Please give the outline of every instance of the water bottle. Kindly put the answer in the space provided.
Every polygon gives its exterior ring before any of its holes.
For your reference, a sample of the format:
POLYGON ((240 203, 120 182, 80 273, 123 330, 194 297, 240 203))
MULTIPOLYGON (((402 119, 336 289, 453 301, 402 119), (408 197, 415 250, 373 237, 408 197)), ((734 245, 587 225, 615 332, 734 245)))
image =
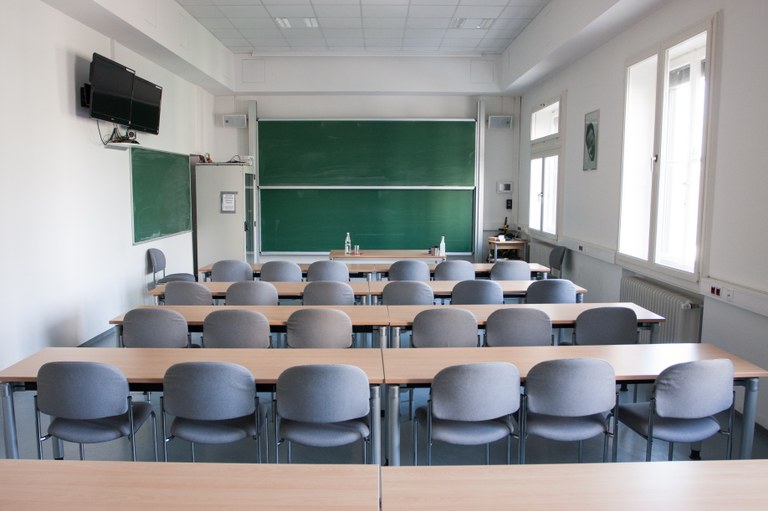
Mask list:
POLYGON ((439 255, 442 256, 446 256, 445 236, 441 236, 441 238, 439 246, 439 255))
POLYGON ((345 239, 344 246, 345 255, 349 255, 351 252, 352 247, 351 242, 350 233, 348 232, 347 231, 345 239))

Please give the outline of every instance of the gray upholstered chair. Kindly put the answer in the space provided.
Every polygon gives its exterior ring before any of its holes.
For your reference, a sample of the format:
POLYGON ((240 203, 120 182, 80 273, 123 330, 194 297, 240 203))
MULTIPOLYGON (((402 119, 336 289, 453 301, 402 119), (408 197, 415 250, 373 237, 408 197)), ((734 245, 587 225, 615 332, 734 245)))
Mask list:
POLYGON ((412 331, 412 345, 417 348, 427 347, 474 347, 478 345, 478 327, 476 317, 469 311, 456 307, 445 307, 424 310, 418 313, 413 320, 412 331))
POLYGON ((218 282, 233 282, 253 280, 253 268, 247 262, 239 260, 220 260, 213 264, 211 272, 211 281, 218 282))
POLYGON ((348 282, 350 279, 348 266, 340 261, 326 260, 320 260, 310 264, 307 273, 307 281, 329 281, 348 282))
POLYGON ((212 311, 205 318, 203 324, 203 345, 207 348, 270 348, 270 328, 268 318, 258 311, 243 309, 224 309, 212 311))
POLYGON ((130 310, 124 315, 121 339, 123 346, 130 348, 134 347, 143 348, 184 348, 189 346, 189 339, 187 322, 181 314, 171 309, 154 307, 152 308, 139 308, 130 310))
POLYGON ((168 459, 167 445, 175 437, 190 441, 193 463, 195 460, 195 444, 226 444, 250 437, 257 441, 258 457, 261 461, 260 437, 262 414, 257 412, 259 408, 254 377, 245 367, 233 363, 204 361, 206 362, 187 362, 175 364, 168 368, 163 379, 163 395, 161 399, 164 461, 168 459), (168 428, 168 414, 175 417, 168 428))
POLYGON ((130 441, 132 461, 136 461, 135 433, 148 418, 152 418, 154 455, 157 462, 156 425, 155 415, 149 402, 132 402, 127 380, 120 370, 107 364, 93 362, 62 361, 45 363, 40 367, 37 377, 37 393, 34 399, 36 423, 38 458, 43 460, 43 441, 52 437, 65 441, 79 443, 80 459, 84 459, 84 444, 105 442, 125 437, 130 441), (43 434, 41 413, 52 417, 47 432, 43 434))
POLYGON ((346 445, 363 440, 363 463, 367 462, 367 447, 370 437, 370 393, 368 379, 364 371, 356 366, 336 364, 299 365, 286 369, 278 378, 275 395, 276 415, 275 437, 276 445, 276 460, 279 460, 279 445, 288 442, 287 460, 291 462, 291 446, 292 442, 315 447, 332 447, 346 445))
POLYGON ((615 410, 617 403, 616 387, 614 369, 607 361, 587 358, 576 358, 544 361, 537 364, 529 370, 525 381, 521 430, 520 462, 524 464, 526 437, 532 435, 556 441, 578 441, 578 461, 583 461, 583 440, 604 434, 603 461, 607 459, 609 436, 614 436, 614 453, 616 442, 615 410))
POLYGON ((313 281, 307 283, 304 289, 303 300, 303 305, 354 305, 354 292, 351 286, 347 282, 333 281, 313 281))
POLYGON ((486 346, 548 346, 552 344, 552 325, 549 316, 541 310, 530 308, 507 308, 497 310, 490 314, 486 320, 485 339, 486 346))
POLYGON ((646 439, 646 461, 650 461, 652 456, 653 438, 669 442, 668 459, 672 461, 674 443, 679 442, 693 443, 703 441, 719 432, 727 436, 726 457, 730 459, 732 452, 732 435, 734 412, 733 384, 734 370, 732 362, 727 359, 716 359, 682 363, 671 366, 663 370, 656 379, 650 402, 623 404, 619 406, 619 421, 646 439), (728 409, 728 424, 724 430, 714 415, 728 409))
POLYGON ((434 440, 461 445, 486 445, 486 463, 490 457, 490 443, 507 438, 507 463, 510 463, 511 439, 516 427, 511 414, 518 412, 520 401, 520 375, 516 366, 506 362, 486 362, 453 366, 442 369, 433 379, 428 406, 417 409, 416 419, 413 423, 414 465, 418 465, 418 425, 424 426, 427 431, 428 464, 432 464, 432 445, 434 440))
POLYGON ((295 311, 288 317, 286 329, 287 330, 286 339, 287 345, 292 348, 349 348, 352 344, 352 322, 348 315, 342 311, 334 309, 316 308, 303 308, 295 311))
POLYGON ((625 307, 599 307, 586 310, 577 316, 574 327, 574 344, 587 345, 628 344, 636 344, 638 339, 637 326, 637 315, 632 309, 625 307))
POLYGON ((575 285, 571 281, 564 279, 549 279, 545 280, 532 282, 528 288, 526 296, 526 303, 536 304, 549 303, 576 303, 577 294, 575 285))
POLYGON ((528 262, 519 260, 509 260, 507 261, 498 261, 491 267, 490 276, 491 280, 531 280, 531 271, 528 262))
POLYGON ((430 281, 430 270, 428 264, 422 261, 413 259, 407 259, 405 260, 398 260, 391 264, 388 273, 388 279, 391 281, 399 281, 403 280, 416 281, 430 281))
POLYGON ((426 282, 411 280, 400 280, 387 283, 384 287, 382 293, 382 305, 432 305, 434 302, 434 294, 432 289, 426 282))
POLYGON ((550 271, 549 275, 554 275, 558 278, 562 278, 562 268, 565 256, 567 251, 566 247, 562 246, 556 246, 550 251, 548 263, 549 263, 550 271))
POLYGON ((154 286, 174 281, 187 281, 192 282, 196 281, 195 276, 189 273, 180 273, 166 274, 166 259, 164 253, 159 249, 155 248, 151 248, 147 250, 149 265, 153 278, 154 286), (161 273, 161 278, 157 278, 157 273, 161 273))
POLYGON ((227 288, 226 295, 226 305, 261 305, 265 306, 278 305, 279 299, 278 292, 274 285, 266 281, 243 281, 234 283, 227 288))
POLYGON ((462 260, 448 260, 437 264, 434 274, 435 280, 454 280, 458 281, 475 279, 475 271, 474 266, 470 262, 462 260))
POLYGON ((464 280, 457 283, 453 288, 451 296, 451 305, 474 304, 502 304, 504 300, 503 290, 499 284, 492 280, 464 280))
POLYGON ((260 275, 260 280, 270 282, 284 281, 289 282, 298 282, 302 280, 302 271, 300 266, 296 263, 289 261, 277 260, 279 261, 269 261, 262 264, 260 275))
POLYGON ((196 282, 176 281, 165 284, 164 295, 163 301, 165 305, 212 305, 213 301, 211 291, 203 284, 196 282))

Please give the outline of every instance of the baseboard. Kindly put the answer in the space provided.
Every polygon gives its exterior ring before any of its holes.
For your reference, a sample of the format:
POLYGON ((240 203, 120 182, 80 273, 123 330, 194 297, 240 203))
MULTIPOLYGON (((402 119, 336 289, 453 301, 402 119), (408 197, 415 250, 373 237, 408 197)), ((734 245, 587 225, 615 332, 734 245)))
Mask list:
POLYGON ((116 325, 92 338, 80 344, 79 347, 92 347, 117 346, 118 333, 116 325))

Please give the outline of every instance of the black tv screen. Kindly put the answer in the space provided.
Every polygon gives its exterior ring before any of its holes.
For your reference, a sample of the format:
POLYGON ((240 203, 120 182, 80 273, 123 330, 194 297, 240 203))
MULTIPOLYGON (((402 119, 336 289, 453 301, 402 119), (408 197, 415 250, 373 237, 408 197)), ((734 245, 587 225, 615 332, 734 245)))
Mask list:
POLYGON ((140 77, 136 76, 134 80, 131 107, 131 116, 129 126, 137 130, 157 134, 159 133, 160 109, 162 94, 162 87, 154 84, 140 77))
POLYGON ((131 101, 135 72, 130 69, 94 52, 90 68, 90 83, 91 87, 90 104, 90 112, 92 117, 125 125, 130 124, 131 108, 131 101))

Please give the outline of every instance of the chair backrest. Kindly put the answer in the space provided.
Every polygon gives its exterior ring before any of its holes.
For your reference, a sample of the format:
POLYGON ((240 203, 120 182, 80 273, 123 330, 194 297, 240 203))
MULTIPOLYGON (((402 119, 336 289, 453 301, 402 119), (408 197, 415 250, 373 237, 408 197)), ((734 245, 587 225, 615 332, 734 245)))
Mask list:
POLYGON ((257 311, 242 309, 223 309, 213 311, 206 316, 203 323, 203 340, 205 348, 268 348, 270 344, 270 328, 268 319, 265 315, 257 311))
POLYGON ((212 293, 204 284, 196 282, 176 281, 165 283, 164 298, 165 305, 212 305, 212 293))
POLYGON ((573 339, 575 344, 586 345, 631 344, 635 344, 638 340, 636 312, 626 307, 599 307, 586 310, 578 315, 575 322, 573 339))
POLYGON ((187 347, 189 343, 188 328, 185 318, 179 313, 171 309, 159 308, 139 308, 128 311, 124 316, 122 330, 122 342, 125 347, 160 348, 166 348, 187 347))
POLYGON ((354 292, 351 286, 347 282, 331 281, 313 281, 307 283, 304 289, 303 300, 303 305, 354 305, 354 292))
POLYGON ((558 277, 562 277, 562 268, 564 260, 567 250, 567 248, 563 246, 556 246, 550 251, 549 258, 549 264, 550 270, 556 271, 558 277))
POLYGON ((426 347, 475 347, 478 343, 478 327, 476 318, 470 311, 454 307, 446 307, 442 308, 428 309, 418 313, 414 319, 412 329, 412 345, 417 348, 426 347))
POLYGON ((410 280, 390 281, 385 285, 382 292, 382 305, 432 305, 434 302, 434 293, 432 289, 426 282, 410 280))
POLYGON ((163 378, 163 406, 165 411, 173 416, 190 419, 214 421, 239 418, 255 413, 256 387, 253 375, 244 367, 233 363, 204 361, 177 363, 168 368, 163 378))
POLYGON ((340 261, 326 260, 322 260, 311 263, 307 272, 307 281, 331 281, 348 282, 350 279, 348 266, 340 261))
POLYGON ((347 348, 352 346, 352 322, 348 315, 342 311, 334 309, 322 309, 305 308, 297 310, 290 315, 287 321, 286 343, 293 348, 347 348))
POLYGON ((347 421, 368 416, 370 409, 370 393, 368 379, 364 371, 357 366, 337 364, 315 364, 290 367, 281 373, 276 383, 276 401, 277 413, 281 418, 297 421, 323 424, 347 421))
POLYGON ((278 281, 297 282, 302 281, 302 271, 300 266, 296 263, 289 261, 278 260, 276 261, 269 261, 262 264, 260 275, 260 281, 276 282, 278 281))
POLYGON ((449 261, 444 261, 438 264, 435 269, 434 276, 435 280, 455 280, 459 281, 466 280, 471 280, 475 279, 475 271, 474 266, 470 262, 462 260, 451 260, 449 261))
POLYGON ((247 262, 239 260, 222 260, 214 263, 212 267, 211 276, 211 281, 220 282, 233 282, 253 280, 253 268, 247 262))
POLYGON ((528 288, 526 296, 526 303, 538 304, 545 303, 576 303, 576 287, 571 281, 564 279, 546 279, 548 280, 533 281, 528 288))
POLYGON ((226 295, 226 305, 278 305, 279 299, 277 290, 274 285, 266 281, 252 281, 246 281, 236 282, 227 288, 226 295))
POLYGON ((151 272, 152 270, 153 275, 159 272, 162 272, 164 277, 166 266, 166 259, 164 253, 160 249, 154 248, 149 248, 147 252, 150 264, 151 272))
POLYGON ((490 420, 512 414, 519 409, 520 399, 520 373, 515 365, 505 362, 486 362, 452 366, 443 369, 436 374, 431 385, 432 414, 438 419, 461 421, 481 421, 490 420))
POLYGON ((430 281, 430 270, 428 264, 422 261, 413 259, 407 260, 398 260, 391 264, 388 273, 388 280, 393 281, 409 280, 412 281, 430 281))
POLYGON ((574 358, 543 361, 537 364, 529 370, 525 383, 526 406, 529 412, 560 417, 581 417, 609 411, 613 409, 616 403, 616 383, 614 368, 605 360, 589 358, 574 358))
POLYGON ((547 346, 552 344, 552 325, 549 316, 541 310, 530 308, 512 308, 507 309, 499 309, 490 314, 486 321, 486 345, 491 346, 547 346))
POLYGON ((457 283, 453 288, 451 296, 451 303, 455 305, 468 304, 502 304, 504 300, 503 290, 497 282, 490 280, 465 280, 457 283))
POLYGON ((40 367, 37 377, 37 407, 43 413, 64 419, 81 420, 92 420, 121 415, 127 412, 128 406, 129 387, 126 378, 118 368, 103 363, 75 361, 47 362, 40 367))
POLYGON ((729 408, 733 402, 733 384, 734 372, 733 363, 727 359, 713 359, 676 364, 665 369, 658 375, 654 387, 655 411, 659 416, 678 419, 689 419, 707 417, 729 408))
POLYGON ((509 261, 498 261, 491 267, 490 276, 491 280, 531 280, 531 271, 528 262, 519 260, 511 260, 509 261))

